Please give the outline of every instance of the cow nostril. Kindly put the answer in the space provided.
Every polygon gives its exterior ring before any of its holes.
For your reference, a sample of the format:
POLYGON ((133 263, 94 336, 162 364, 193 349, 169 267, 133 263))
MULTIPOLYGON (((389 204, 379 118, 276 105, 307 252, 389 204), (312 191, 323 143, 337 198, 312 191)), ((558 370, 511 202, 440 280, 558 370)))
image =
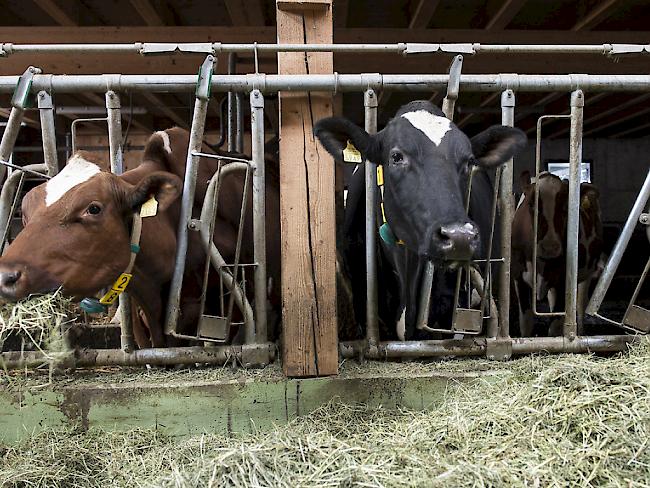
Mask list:
POLYGON ((21 271, 12 271, 10 272, 6 272, 0 273, 0 285, 9 287, 14 285, 18 282, 22 275, 21 271))

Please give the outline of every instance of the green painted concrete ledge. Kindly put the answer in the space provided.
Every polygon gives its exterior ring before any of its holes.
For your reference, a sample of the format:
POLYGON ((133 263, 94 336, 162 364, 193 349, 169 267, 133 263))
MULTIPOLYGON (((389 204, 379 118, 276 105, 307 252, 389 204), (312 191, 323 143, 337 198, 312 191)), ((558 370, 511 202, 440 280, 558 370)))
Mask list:
POLYGON ((446 391, 465 383, 489 376, 489 372, 431 372, 415 375, 406 372, 402 375, 361 374, 311 379, 254 379, 155 383, 144 382, 110 383, 110 375, 102 382, 59 385, 55 384, 42 388, 36 388, 25 385, 0 387, 0 443, 11 444, 27 438, 43 429, 69 427, 86 429, 97 426, 106 430, 121 431, 137 428, 155 428, 167 434, 181 437, 210 432, 228 433, 267 429, 309 412, 336 397, 345 402, 392 408, 402 407, 414 409, 423 409, 441 402, 446 391))

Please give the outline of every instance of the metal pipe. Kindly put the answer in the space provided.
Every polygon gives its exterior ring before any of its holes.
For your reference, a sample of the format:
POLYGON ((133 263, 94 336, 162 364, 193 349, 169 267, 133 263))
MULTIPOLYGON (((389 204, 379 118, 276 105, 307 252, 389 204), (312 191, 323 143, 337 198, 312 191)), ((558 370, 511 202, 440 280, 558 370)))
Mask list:
POLYGON ((253 90, 250 95, 252 146, 252 160, 254 165, 253 182, 253 222, 254 260, 257 265, 254 271, 255 319, 255 330, 246 330, 246 343, 259 342, 266 342, 267 338, 267 267, 266 244, 266 188, 264 146, 264 97, 259 90, 253 90))
POLYGON ((244 152, 244 127, 243 94, 239 92, 235 94, 236 121, 235 132, 235 141, 234 148, 235 152, 240 153, 240 154, 244 152))
MULTIPOLYGON (((242 362, 246 354, 246 346, 226 346, 204 347, 188 347, 152 348, 142 349, 126 352, 120 349, 77 349, 68 357, 62 360, 61 366, 71 368, 110 366, 142 366, 146 365, 163 366, 199 363, 217 365, 221 365, 231 362, 242 362)), ((8 369, 33 368, 49 363, 43 353, 38 351, 12 351, 0 353, 0 367, 4 366, 8 369)), ((245 359, 250 366, 263 366, 268 364, 267 358, 275 359, 275 344, 266 343, 258 346, 268 348, 268 356, 260 361, 255 360, 256 355, 249 355, 245 359)))
POLYGON ((571 118, 569 158, 569 185, 567 231, 566 281, 565 290, 565 300, 566 306, 564 324, 564 336, 570 340, 575 339, 577 332, 577 296, 578 274, 580 200, 580 179, 582 156, 582 139, 584 98, 582 90, 575 90, 571 95, 571 118))
POLYGON ((209 98, 209 78, 212 72, 214 60, 213 56, 208 56, 201 68, 199 79, 196 83, 196 96, 187 154, 180 214, 178 226, 176 254, 165 324, 165 334, 174 335, 180 311, 180 301, 188 247, 188 238, 189 226, 191 222, 195 196, 196 182, 198 174, 199 155, 202 145, 209 98))
MULTIPOLYGON (((377 246, 376 240, 377 232, 376 216, 377 208, 377 163, 366 160, 364 166, 365 190, 365 227, 366 249, 366 335, 369 346, 375 346, 380 342, 378 319, 378 301, 377 246)), ((377 116, 378 98, 373 88, 364 91, 364 122, 365 130, 370 134, 375 134, 377 130, 377 116)))
MULTIPOLYGON (((500 269, 499 296, 498 310, 499 314, 499 337, 507 339, 510 335, 510 325, 509 320, 510 304, 511 256, 512 222, 514 214, 513 175, 513 159, 511 159, 502 166, 500 183, 500 187, 494 190, 499 192, 499 202, 501 239, 500 248, 503 263, 500 269)), ((502 125, 512 127, 514 126, 514 111, 516 103, 515 93, 509 89, 502 92, 501 99, 502 125)))
MULTIPOLYGON (((436 357, 485 356, 489 344, 504 340, 477 337, 469 339, 454 339, 404 342, 400 341, 381 342, 373 353, 365 356, 372 359, 423 358, 436 357)), ((606 336, 577 336, 573 340, 563 337, 512 338, 512 355, 519 355, 539 353, 579 353, 602 352, 616 352, 628 350, 629 345, 641 342, 642 336, 622 335, 610 335, 606 336)), ((364 353, 364 345, 358 341, 351 341, 339 343, 339 352, 343 358, 355 358, 364 353)))
MULTIPOLYGON (((235 149, 235 142, 236 136, 235 132, 236 128, 236 119, 237 117, 235 99, 235 92, 229 91, 227 95, 227 118, 228 122, 227 131, 227 150, 232 153, 235 149)), ((237 58, 235 53, 230 53, 228 56, 228 64, 227 71, 229 75, 235 74, 236 70, 236 62, 237 58)))
POLYGON ((47 168, 47 174, 52 177, 59 172, 58 165, 56 138, 54 114, 54 109, 51 94, 44 90, 38 93, 38 107, 40 116, 42 139, 42 148, 44 156, 44 161, 47 168))
POLYGON ((337 52, 356 53, 435 54, 463 53, 467 54, 538 53, 614 55, 626 54, 647 55, 650 51, 650 45, 638 44, 616 44, 612 43, 596 44, 551 45, 537 44, 492 44, 470 43, 413 43, 403 42, 382 44, 380 43, 300 44, 246 43, 137 43, 67 44, 23 44, 5 43, 0 46, 0 54, 4 56, 15 54, 114 54, 119 53, 156 54, 167 54, 172 55, 179 52, 212 54, 221 53, 255 53, 302 52, 337 52))
MULTIPOLYGON (((445 89, 449 80, 449 74, 389 74, 381 75, 376 73, 346 74, 282 75, 253 74, 241 75, 221 75, 211 80, 212 91, 225 92, 229 91, 246 92, 257 89, 266 94, 283 90, 356 92, 370 88, 376 90, 418 92, 445 89)), ((650 92, 650 75, 599 75, 577 74, 554 75, 490 74, 467 74, 460 76, 460 88, 465 91, 480 92, 498 92, 508 89, 521 92, 571 91, 578 88, 595 92, 650 92)), ((31 91, 50 90, 60 93, 77 93, 87 91, 104 91, 107 85, 117 91, 152 92, 192 92, 196 84, 196 75, 104 75, 34 75, 31 91)), ((19 76, 0 76, 0 93, 11 93, 18 80, 19 76)))
POLYGON ((634 204, 629 214, 622 231, 614 247, 599 279, 596 285, 595 289, 586 309, 586 313, 593 316, 597 314, 600 307, 623 256, 625 250, 632 236, 638 222, 641 214, 650 196, 650 170, 648 170, 645 180, 634 204))
MULTIPOLYGON (((24 109, 17 107, 12 107, 9 117, 4 130, 0 144, 0 162, 9 162, 23 119, 24 109)), ((0 164, 0 182, 3 181, 7 170, 5 165, 0 164)))

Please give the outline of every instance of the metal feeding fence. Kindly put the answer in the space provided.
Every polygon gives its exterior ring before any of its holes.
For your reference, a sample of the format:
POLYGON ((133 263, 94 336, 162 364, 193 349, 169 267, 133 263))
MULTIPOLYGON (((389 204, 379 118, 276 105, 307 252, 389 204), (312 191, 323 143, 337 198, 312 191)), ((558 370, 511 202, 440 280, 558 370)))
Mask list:
MULTIPOLYGON (((419 341, 380 341, 378 324, 376 234, 377 172, 374 162, 365 162, 365 215, 367 290, 366 303, 367 331, 365 340, 339 343, 339 351, 342 357, 393 358, 451 356, 486 356, 494 360, 538 351, 559 352, 617 351, 638 338, 632 335, 576 336, 580 178, 583 114, 586 92, 650 92, 650 75, 536 75, 502 74, 462 75, 463 54, 498 53, 588 53, 615 56, 626 54, 647 55, 650 51, 646 45, 491 45, 469 44, 301 44, 137 43, 84 45, 0 45, 0 53, 61 53, 72 54, 109 53, 171 54, 177 52, 207 55, 197 75, 46 75, 31 66, 22 76, 0 76, 0 93, 14 93, 11 111, 0 146, 0 177, 4 178, 7 166, 14 169, 3 184, 0 205, 0 229, 5 237, 25 176, 51 177, 58 172, 52 93, 105 92, 111 168, 116 175, 122 173, 122 142, 120 92, 195 92, 195 97, 177 237, 177 251, 165 323, 166 335, 218 343, 205 347, 178 347, 135 350, 127 300, 121 295, 121 349, 76 350, 74 366, 205 363, 222 364, 234 358, 246 366, 266 364, 274 359, 275 347, 267 339, 264 126, 264 95, 280 91, 355 92, 364 93, 365 127, 369 133, 377 132, 378 91, 422 92, 447 89, 442 111, 451 119, 459 92, 501 92, 502 124, 513 126, 517 92, 570 91, 569 180, 566 279, 566 306, 562 337, 510 337, 509 317, 510 297, 511 224, 514 211, 512 160, 497 170, 492 213, 492 230, 489 240, 492 245, 498 212, 501 239, 499 258, 491 255, 459 271, 455 289, 455 309, 451 326, 435 331, 453 335, 450 339, 419 341), (257 72, 259 52, 317 52, 321 51, 454 55, 449 74, 396 75, 372 73, 348 74, 269 75, 257 72), (203 311, 195 335, 182 335, 176 331, 189 233, 199 231, 208 257, 204 274, 206 281, 210 265, 216 270, 229 297, 220 296, 222 315, 210 315, 203 312, 207 298, 205 285, 201 301, 203 311), (252 156, 250 160, 201 153, 210 91, 228 92, 229 136, 229 149, 242 148, 243 127, 241 94, 248 92, 251 112, 252 156), (245 176, 235 263, 227 263, 212 241, 220 181, 228 173, 242 171, 245 176), (43 142, 44 164, 17 167, 7 163, 15 143, 30 93, 37 95, 43 142), (218 53, 253 53, 256 69, 252 74, 212 75, 218 53), (219 168, 211 180, 199 219, 192 215, 200 158, 219 158, 219 168), (248 191, 252 192, 254 263, 238 262, 248 191), (223 345, 233 321, 233 307, 239 308, 245 333, 243 345, 223 345), (461 271, 473 288, 481 291, 480 305, 460 307, 461 271), (499 265, 498 305, 494 301, 492 264, 499 265), (247 299, 245 283, 252 267, 254 306, 247 299)), ((648 178, 587 310, 595 315, 625 246, 649 196, 650 184, 648 178)), ((632 303, 622 323, 609 320, 629 332, 646 333, 649 313, 632 303)), ((434 273, 434 263, 427 264, 420 295, 418 327, 425 329, 434 273)), ((22 367, 41 363, 40 353, 12 351, 1 353, 7 367, 22 367)))

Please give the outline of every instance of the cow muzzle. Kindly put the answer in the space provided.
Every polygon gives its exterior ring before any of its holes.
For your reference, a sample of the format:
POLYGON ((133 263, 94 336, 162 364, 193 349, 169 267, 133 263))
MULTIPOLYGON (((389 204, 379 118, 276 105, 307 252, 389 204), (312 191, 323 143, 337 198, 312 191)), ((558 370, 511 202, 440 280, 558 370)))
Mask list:
POLYGON ((11 300, 19 298, 21 294, 22 283, 24 282, 24 274, 22 270, 18 268, 8 267, 0 267, 0 297, 11 300))
POLYGON ((477 227, 471 222, 454 223, 441 226, 437 234, 434 238, 434 244, 437 249, 438 253, 444 260, 451 261, 468 261, 472 258, 478 247, 479 241, 479 232, 477 227))

